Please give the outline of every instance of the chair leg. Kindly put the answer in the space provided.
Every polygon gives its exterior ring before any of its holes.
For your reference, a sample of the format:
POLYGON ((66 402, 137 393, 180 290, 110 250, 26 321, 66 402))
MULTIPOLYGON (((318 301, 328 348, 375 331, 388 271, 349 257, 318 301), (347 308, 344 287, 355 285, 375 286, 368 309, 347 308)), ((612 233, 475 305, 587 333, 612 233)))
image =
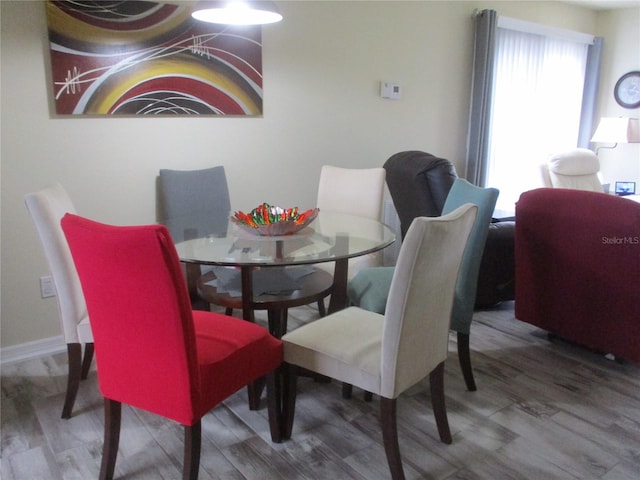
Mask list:
MULTIPOLYGON (((210 304, 200 297, 198 293, 197 282, 198 278, 202 275, 201 267, 199 264, 187 263, 185 266, 186 281, 193 311, 194 310, 210 311, 210 304)), ((195 232, 185 232, 185 240, 191 239, 197 236, 195 232)))
POLYGON ((345 399, 350 399, 352 396, 353 386, 350 384, 343 382, 342 387, 342 397, 345 399))
POLYGON ((322 317, 326 316, 326 310, 325 306, 324 299, 320 299, 317 303, 319 315, 322 317))
POLYGON ((200 457, 201 449, 201 422, 200 420, 190 426, 184 425, 184 431, 185 435, 184 444, 183 480, 197 480, 199 472, 200 457))
POLYGON ((104 442, 101 468, 99 478, 101 480, 109 480, 113 479, 119 444, 121 417, 121 403, 104 397, 104 442))
POLYGON ((283 336, 287 333, 288 327, 288 309, 284 308, 282 315, 282 326, 281 324, 282 329, 281 331, 283 336))
POLYGON ((266 379, 267 398, 268 414, 271 438, 274 443, 281 443, 282 441, 283 424, 282 407, 282 400, 281 377, 279 369, 268 373, 266 379))
POLYGON ((227 307, 225 310, 225 315, 229 316, 233 316, 233 309, 231 307, 227 307))
POLYGON ((477 390, 473 374, 471 363, 469 341, 470 339, 468 334, 457 332, 457 344, 459 361, 462 373, 468 390, 473 391, 477 390))
POLYGON ((260 409, 261 396, 264 389, 265 383, 265 377, 260 377, 247 385, 248 398, 249 406, 250 410, 254 411, 260 409))
MULTIPOLYGON (((342 387, 342 396, 344 399, 348 399, 352 398, 353 385, 343 382, 342 387)), ((373 397, 373 396, 372 392, 367 391, 363 391, 363 398, 365 402, 371 402, 373 397)))
POLYGON ((271 334, 275 337, 279 339, 286 333, 287 325, 287 309, 270 309, 267 311, 268 317, 268 329, 271 334))
POLYGON ((282 405, 282 440, 288 440, 291 436, 295 412, 295 407, 297 391, 297 366, 283 363, 281 368, 283 381, 282 388, 282 405))
POLYGON ((444 362, 441 362, 430 374, 430 387, 433 410, 440 438, 443 443, 451 445, 452 441, 446 410, 444 391, 444 362))
POLYGON ((68 368, 67 389, 63 408, 61 418, 66 419, 70 419, 81 379, 82 365, 82 347, 80 343, 67 343, 68 363, 68 368))
POLYGON ((391 399, 380 397, 380 415, 382 430, 383 442, 392 480, 403 480, 405 479, 399 447, 396 414, 396 399, 391 399))
POLYGON ((94 353, 94 344, 90 342, 85 344, 84 356, 83 357, 81 375, 81 379, 84 380, 87 378, 92 362, 94 353))

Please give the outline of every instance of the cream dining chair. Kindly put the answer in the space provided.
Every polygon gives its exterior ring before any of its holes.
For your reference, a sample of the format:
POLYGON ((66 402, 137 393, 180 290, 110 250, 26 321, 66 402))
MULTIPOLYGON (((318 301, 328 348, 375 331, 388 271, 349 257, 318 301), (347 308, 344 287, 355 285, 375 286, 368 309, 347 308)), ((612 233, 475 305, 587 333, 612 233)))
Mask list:
MULTIPOLYGON (((386 172, 383 168, 351 169, 325 165, 321 168, 316 205, 322 212, 333 212, 364 217, 375 220, 381 220, 382 214, 386 172)), ((348 279, 352 277, 363 268, 382 265, 382 251, 370 254, 348 260, 348 279)), ((335 262, 316 264, 315 267, 334 274, 335 262)), ((324 307, 322 299, 318 303, 319 311, 324 312, 324 307)))
POLYGON ((380 413, 384 446, 393 480, 405 479, 398 443, 396 415, 396 402, 399 395, 426 377, 430 377, 432 404, 440 438, 446 444, 452 441, 446 413, 444 391, 444 363, 448 353, 448 334, 455 287, 463 253, 476 216, 477 206, 467 203, 447 215, 439 217, 419 217, 414 220, 406 235, 401 248, 390 289, 386 311, 383 315, 356 307, 350 307, 300 327, 282 337, 284 345, 283 418, 283 439, 291 437, 295 408, 297 372, 300 368, 348 383, 380 396, 380 413))
MULTIPOLYGON (((459 362, 468 391, 476 391, 476 386, 471 363, 470 348, 470 334, 477 291, 478 275, 491 219, 499 193, 497 189, 478 187, 461 178, 456 178, 444 202, 442 213, 446 214, 466 203, 472 203, 479 208, 463 257, 456 285, 450 328, 457 333, 457 343, 459 362)), ((394 267, 376 267, 362 270, 349 282, 348 291, 351 304, 384 315, 389 290, 393 276, 394 267)), ((345 396, 350 396, 349 390, 345 389, 345 396)))
POLYGON ((66 395, 61 417, 65 419, 70 419, 81 379, 86 379, 93 359, 93 338, 81 285, 67 242, 60 225, 61 218, 67 213, 77 213, 66 191, 60 184, 56 183, 41 190, 25 195, 25 203, 38 232, 55 287, 60 322, 64 339, 67 345, 68 361, 68 378, 66 395), (84 343, 84 358, 81 352, 84 343))

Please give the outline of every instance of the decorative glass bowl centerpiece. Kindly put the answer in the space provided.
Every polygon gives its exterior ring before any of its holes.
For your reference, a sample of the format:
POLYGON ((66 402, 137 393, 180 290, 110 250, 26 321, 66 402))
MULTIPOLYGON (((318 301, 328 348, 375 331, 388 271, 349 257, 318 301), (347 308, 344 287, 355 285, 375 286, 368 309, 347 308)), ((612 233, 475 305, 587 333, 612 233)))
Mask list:
POLYGON ((293 234, 301 230, 314 220, 319 212, 318 208, 308 210, 300 214, 297 207, 285 209, 277 206, 272 206, 266 203, 263 203, 248 213, 237 211, 230 219, 235 223, 249 232, 263 236, 280 236, 293 234))

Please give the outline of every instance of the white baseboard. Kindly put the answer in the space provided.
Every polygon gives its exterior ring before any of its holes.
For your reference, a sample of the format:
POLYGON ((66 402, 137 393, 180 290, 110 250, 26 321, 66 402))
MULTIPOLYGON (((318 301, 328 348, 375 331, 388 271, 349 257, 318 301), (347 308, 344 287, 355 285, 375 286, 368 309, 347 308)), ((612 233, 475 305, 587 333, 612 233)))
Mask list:
POLYGON ((0 349, 0 364, 7 365, 30 359, 62 352, 66 351, 66 344, 62 335, 57 336, 7 347, 0 349))

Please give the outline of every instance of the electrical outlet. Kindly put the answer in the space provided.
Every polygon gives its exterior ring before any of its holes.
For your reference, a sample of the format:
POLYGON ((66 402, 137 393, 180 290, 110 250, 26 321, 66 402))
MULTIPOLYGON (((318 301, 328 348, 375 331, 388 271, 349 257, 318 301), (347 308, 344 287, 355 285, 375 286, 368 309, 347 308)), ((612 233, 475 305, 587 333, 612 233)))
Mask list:
POLYGON ((40 283, 41 297, 44 298, 52 297, 56 296, 56 292, 55 287, 53 280, 51 276, 44 276, 40 278, 40 283))

